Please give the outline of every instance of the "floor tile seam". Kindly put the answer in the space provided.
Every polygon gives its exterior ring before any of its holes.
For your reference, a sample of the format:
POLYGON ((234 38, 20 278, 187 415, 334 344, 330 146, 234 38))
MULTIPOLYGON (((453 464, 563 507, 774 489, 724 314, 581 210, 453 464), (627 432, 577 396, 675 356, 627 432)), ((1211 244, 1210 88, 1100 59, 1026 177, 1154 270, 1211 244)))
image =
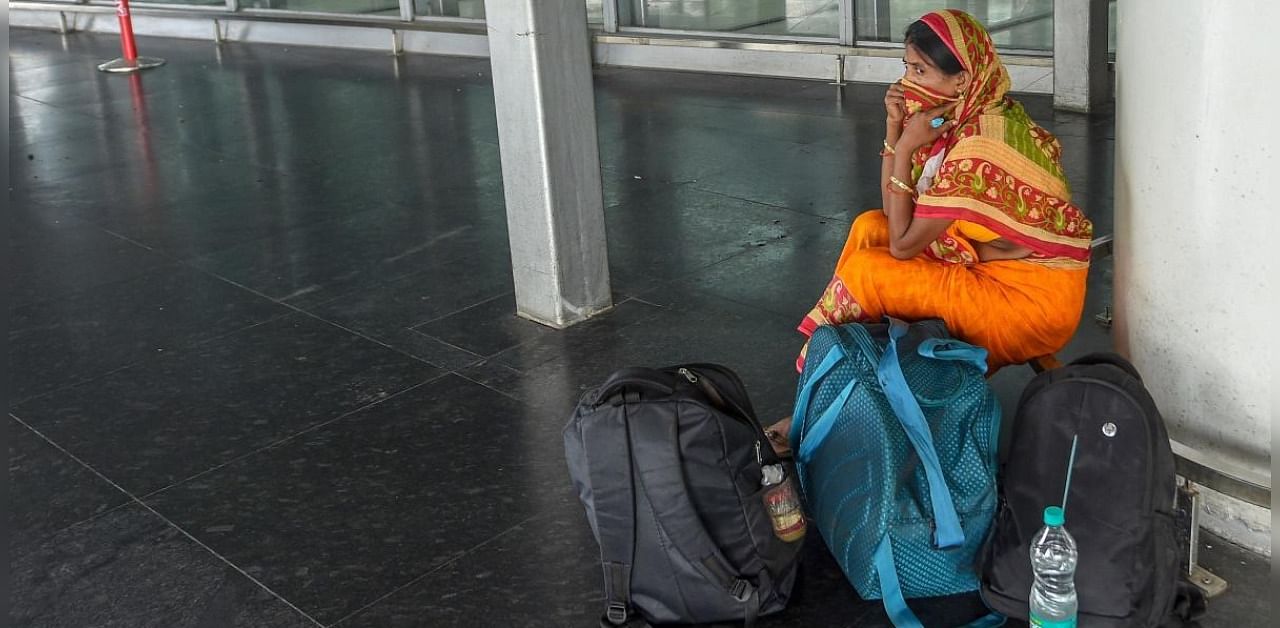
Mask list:
MULTIPOLYGON (((540 339, 534 338, 507 348, 490 356, 485 356, 485 361, 490 361, 522 373, 527 373, 529 369, 521 369, 502 360, 502 356, 507 355, 520 348, 538 342, 540 339)), ((633 300, 659 308, 659 311, 653 313, 619 327, 618 330, 629 329, 647 322, 672 308, 668 306, 657 304, 647 301, 641 301, 633 296, 629 297, 615 304, 614 308, 633 300)), ((537 368, 555 359, 554 357, 531 367, 537 368)))
POLYGON ((21 423, 46 442, 104 481, 127 496, 135 504, 141 507, 184 536, 193 543, 207 552, 304 617, 313 624, 317 626, 324 626, 320 622, 275 591, 215 550, 160 513, 133 494, 98 471, 90 465, 48 438, 42 433, 15 416, 9 415, 21 423))
MULTIPOLYGON (((475 357, 478 361, 485 361, 487 357, 479 354, 437 337, 414 328, 405 328, 409 333, 437 342, 447 347, 475 357)), ((465 366, 473 366, 478 362, 473 362, 465 366)), ((432 364, 440 368, 444 367, 432 364)), ((458 367, 462 369, 467 367, 458 367)))
MULTIPOLYGON (((749 138, 756 143, 772 143, 785 144, 784 150, 792 151, 798 149, 817 147, 840 148, 844 146, 826 143, 832 140, 832 135, 822 135, 809 139, 802 139, 798 137, 787 137, 763 135, 753 135, 749 138)), ((700 132, 738 137, 739 135, 734 133, 732 129, 702 124, 687 124, 681 125, 681 129, 694 129, 700 132)), ((832 120, 844 120, 844 118, 836 117, 831 117, 832 120)), ((793 115, 788 112, 778 112, 787 115, 793 115)))
POLYGON ((402 396, 422 387, 449 376, 452 372, 446 371, 372 402, 344 412, 331 418, 319 422, 294 433, 227 460, 163 487, 146 493, 137 499, 144 500, 155 497, 165 492, 226 468, 249 458, 279 447, 350 418, 354 415, 370 410, 382 404, 402 396))
MULTIPOLYGON (((102 511, 94 513, 85 518, 53 529, 40 534, 15 547, 19 550, 41 544, 66 531, 99 519, 133 504, 131 495, 112 483, 112 486, 121 497, 121 502, 102 511)), ((37 436, 41 440, 68 456, 76 463, 88 467, 84 463, 71 454, 55 444, 45 435, 34 428, 15 413, 9 412, 9 417, 37 436)))
POLYGON ((783 210, 801 216, 809 218, 816 218, 824 220, 835 221, 848 224, 852 222, 841 217, 842 212, 832 215, 828 215, 813 213, 787 206, 754 199, 746 198, 724 193, 720 191, 699 187, 696 181, 689 185, 698 191, 711 194, 722 197, 753 204, 783 210))
MULTIPOLYGON (((726 264, 739 258, 753 253, 755 249, 765 247, 755 247, 734 254, 728 257, 692 272, 671 279, 661 285, 656 286, 637 297, 633 298, 644 303, 670 310, 675 306, 665 306, 656 304, 650 301, 643 300, 644 296, 654 293, 663 288, 669 289, 674 286, 681 287, 688 289, 692 288, 686 282, 696 279, 698 275, 721 265, 726 264)), ((778 317, 786 317, 786 314, 767 309, 754 304, 747 303, 709 291, 702 291, 703 294, 740 306, 778 317)))
MULTIPOLYGON (((721 105, 702 103, 689 103, 695 106, 736 111, 788 114, 830 118, 857 120, 846 116, 826 114, 807 111, 800 111, 779 106, 765 108, 745 106, 721 105)), ((831 84, 827 79, 781 79, 777 77, 757 76, 744 76, 745 79, 786 80, 803 84, 800 89, 788 95, 788 102, 809 103, 827 102, 834 103, 838 98, 822 95, 811 98, 807 97, 791 99, 790 95, 831 84)), ((608 96, 613 97, 622 102, 636 100, 634 96, 625 95, 610 91, 607 84, 602 86, 597 90, 609 92, 608 96)), ((709 95, 703 97, 720 99, 744 96, 740 93, 735 94, 727 93, 725 94, 709 95)), ((643 71, 668 73, 681 71, 677 70, 663 70, 641 69, 643 71)), ((854 82, 850 80, 850 84, 865 85, 883 85, 878 83, 854 82)), ((874 107, 877 103, 870 101, 865 103, 853 102, 855 106, 861 104, 874 107)), ((751 102, 750 97, 759 96, 767 96, 767 94, 747 94, 747 102, 751 102)))
MULTIPOLYGON (((767 314, 784 318, 792 315, 776 311, 753 304, 744 302, 721 294, 713 291, 714 289, 703 291, 710 296, 739 306, 749 308, 767 314)), ((694 288, 685 282, 697 279, 695 272, 673 280, 670 283, 688 289, 694 288)), ((703 269, 705 271, 753 253, 751 250, 747 250, 719 262, 703 269)))
POLYGON ((434 363, 426 359, 422 358, 371 335, 345 326, 334 321, 329 320, 317 314, 289 304, 284 304, 303 315, 367 341, 399 354, 414 361, 442 371, 447 374, 450 370, 444 365, 434 363))
MULTIPOLYGON (((22 93, 16 93, 15 96, 41 105, 52 107, 60 109, 66 109, 64 107, 40 100, 22 93)), ((91 117, 97 119, 93 116, 87 116, 87 114, 79 114, 73 111, 69 111, 65 112, 83 116, 91 117)))
MULTIPOLYGON (((409 329, 409 331, 479 358, 483 362, 495 362, 500 365, 517 370, 507 364, 496 361, 497 357, 509 351, 538 341, 538 338, 532 338, 503 349, 491 355, 482 355, 456 345, 434 335, 428 333, 418 328, 454 315, 460 314, 469 310, 505 297, 507 293, 441 317, 417 325, 409 329)), ((635 298, 634 297, 629 296, 613 304, 613 309, 635 298)), ((663 306, 644 301, 645 304, 661 308, 663 306)), ((463 368, 474 366, 479 363, 472 363, 463 368)), ((552 331, 558 331, 548 327, 552 331)), ((455 373, 460 369, 454 369, 455 373)))
MULTIPOLYGON (((264 236, 238 242, 193 256, 179 259, 183 263, 279 303, 287 305, 287 301, 275 298, 243 285, 206 268, 198 264, 212 261, 215 256, 222 255, 236 248, 268 240, 274 239, 279 236, 264 236)), ((340 213, 312 222, 294 224, 286 227, 284 231, 289 232, 331 225, 336 225, 365 213, 382 212, 384 209, 369 209, 351 213, 340 213)), ((474 249, 443 257, 434 261, 440 265, 452 264, 476 254, 474 249)), ((316 307, 359 292, 361 288, 356 287, 333 295, 308 306, 316 307)), ((379 279, 385 283, 433 271, 429 270, 418 270, 400 274, 380 275, 379 279)), ((410 204, 396 201, 387 206, 403 209, 413 209, 410 204)), ((379 261, 372 261, 358 269, 363 270, 376 267, 379 261)))
POLYGON ((547 514, 536 514, 528 517, 487 539, 471 547, 439 565, 435 566, 361 607, 349 613, 328 626, 328 628, 337 628, 350 619, 432 575, 449 567, 489 545, 517 531, 529 523, 538 519, 551 516, 547 514))
POLYGON ((130 244, 137 246, 147 251, 156 253, 174 262, 180 262, 183 261, 174 257, 167 251, 150 246, 115 231, 104 224, 94 223, 105 233, 130 244))
POLYGON ((460 368, 467 368, 485 362, 493 362, 520 372, 524 372, 508 364, 498 361, 499 356, 516 349, 538 341, 538 338, 532 338, 503 349, 498 352, 488 356, 477 354, 470 350, 458 346, 452 343, 418 329, 410 329, 409 331, 429 339, 478 357, 481 362, 476 362, 460 368))
MULTIPOLYGON (((521 404, 532 404, 537 403, 532 400, 522 398, 497 388, 470 376, 459 371, 455 371, 452 373, 461 378, 481 386, 489 390, 499 394, 511 400, 521 404)), ((497 364, 500 366, 507 366, 505 365, 497 364)))
POLYGON ((261 321, 257 321, 241 327, 198 341, 183 343, 176 343, 172 351, 166 351, 160 356, 151 354, 113 369, 63 385, 49 391, 26 397, 11 403, 11 407, 20 407, 30 402, 46 398, 56 393, 65 392, 103 379, 119 373, 159 359, 167 359, 171 356, 178 356, 208 344, 257 327, 279 321, 296 313, 292 311, 284 311, 261 321))
MULTIPOLYGON (((797 111, 780 108, 741 107, 729 105, 720 105, 705 103, 682 103, 680 105, 703 109, 757 113, 791 115, 809 118, 813 118, 850 121, 855 123, 859 122, 859 117, 818 113, 810 111, 797 111)), ((801 102, 817 102, 822 99, 802 99, 801 102)), ((813 142, 794 142, 801 144, 809 144, 813 142)), ((704 128, 719 129, 719 127, 700 127, 704 128)), ((868 120, 867 125, 875 123, 868 120)), ((792 140, 779 140, 783 141, 794 141, 792 140)))
POLYGON ((434 337, 419 330, 419 328, 442 320, 491 303, 504 298, 510 295, 514 295, 514 290, 509 290, 497 295, 493 296, 449 312, 415 324, 407 327, 409 330, 417 332, 430 337, 434 337))
POLYGON ((10 408, 19 408, 31 402, 44 399, 58 393, 66 392, 70 390, 105 378, 133 367, 152 358, 150 357, 141 359, 97 375, 77 380, 57 387, 48 391, 26 397, 10 402, 10 408))
POLYGON ((40 534, 13 548, 18 551, 26 550, 43 544, 61 534, 76 528, 90 524, 128 507, 137 505, 128 494, 122 494, 123 500, 118 504, 100 512, 95 513, 83 519, 40 534))
MULTIPOLYGON (((378 339, 324 318, 297 305, 276 299, 254 289, 207 269, 196 266, 187 261, 181 263, 202 273, 288 309, 292 313, 300 314, 378 345, 421 363, 447 372, 449 370, 402 350, 378 339)), ((242 329, 231 332, 220 337, 225 337, 243 330, 285 318, 283 314, 242 329)))

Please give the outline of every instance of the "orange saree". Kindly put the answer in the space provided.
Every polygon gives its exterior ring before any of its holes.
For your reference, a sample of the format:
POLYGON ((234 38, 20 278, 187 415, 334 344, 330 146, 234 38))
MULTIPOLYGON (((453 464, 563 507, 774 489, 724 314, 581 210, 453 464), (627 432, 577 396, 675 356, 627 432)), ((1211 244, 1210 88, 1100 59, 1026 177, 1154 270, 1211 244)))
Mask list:
MULTIPOLYGON (((985 30, 970 16, 957 10, 933 12, 922 18, 947 45, 973 77, 955 110, 957 126, 931 146, 924 146, 912 156, 916 200, 914 216, 953 220, 944 234, 913 259, 899 260, 890 255, 887 220, 880 211, 866 212, 854 221, 833 278, 819 301, 798 328, 808 337, 819 325, 877 321, 888 315, 909 320, 942 318, 953 336, 988 349, 989 374, 1004 366, 1051 355, 1067 344, 1077 327, 1084 301, 1093 226, 1070 200, 1070 192, 1061 169, 1057 138, 1031 121, 1019 104, 1006 96, 1010 80, 985 30), (977 244, 998 239, 1029 249, 1030 256, 1018 260, 980 261, 977 244)), ((804 349, 796 363, 803 369, 804 349)))

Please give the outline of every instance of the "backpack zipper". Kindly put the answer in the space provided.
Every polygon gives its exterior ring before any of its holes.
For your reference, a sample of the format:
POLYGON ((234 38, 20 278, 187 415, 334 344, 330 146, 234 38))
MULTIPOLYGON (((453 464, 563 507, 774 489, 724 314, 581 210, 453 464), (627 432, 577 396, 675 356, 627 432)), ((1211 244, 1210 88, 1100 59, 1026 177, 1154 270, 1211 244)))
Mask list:
MULTIPOLYGON (((735 418, 739 418, 739 422, 753 428, 753 431, 757 437, 754 442, 754 452, 757 463, 761 466, 765 464, 762 453, 762 442, 760 437, 764 435, 763 428, 759 423, 748 416, 736 417, 737 412, 726 412, 726 414, 735 418)), ((700 380, 698 375, 686 367, 681 367, 677 369, 677 374, 683 377, 691 384, 697 385, 700 380)), ((780 464, 782 460, 778 459, 770 464, 780 464)), ((735 377, 739 386, 741 388, 741 380, 735 377)), ((730 408, 731 411, 737 408, 730 408)))

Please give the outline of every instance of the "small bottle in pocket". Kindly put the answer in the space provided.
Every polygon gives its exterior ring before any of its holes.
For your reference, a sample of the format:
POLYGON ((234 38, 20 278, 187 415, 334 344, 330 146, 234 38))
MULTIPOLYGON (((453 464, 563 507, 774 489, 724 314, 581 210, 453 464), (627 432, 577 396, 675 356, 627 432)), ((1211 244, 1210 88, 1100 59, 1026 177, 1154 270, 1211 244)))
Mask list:
POLYGON ((785 542, 794 542, 804 538, 807 524, 794 484, 786 473, 785 467, 780 464, 762 465, 762 487, 766 489, 763 493, 764 504, 769 514, 772 527, 776 537, 785 542))

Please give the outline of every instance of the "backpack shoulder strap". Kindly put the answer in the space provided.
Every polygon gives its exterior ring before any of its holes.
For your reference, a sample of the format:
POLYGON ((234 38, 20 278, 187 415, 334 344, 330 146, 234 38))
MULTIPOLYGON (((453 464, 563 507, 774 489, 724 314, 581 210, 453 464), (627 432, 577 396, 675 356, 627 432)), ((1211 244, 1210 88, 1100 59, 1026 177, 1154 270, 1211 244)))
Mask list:
POLYGON ((619 626, 626 624, 630 613, 630 580, 635 548, 635 509, 634 481, 631 462, 631 446, 625 411, 601 413, 600 419, 583 425, 582 434, 584 452, 596 518, 595 527, 599 543, 605 586, 606 611, 602 624, 606 622, 619 626))
POLYGON ((677 421, 655 416, 629 416, 628 425, 631 444, 631 461, 635 476, 635 484, 652 509, 659 529, 679 554, 712 582, 719 582, 726 594, 745 606, 744 613, 748 626, 752 625, 761 604, 756 585, 741 577, 723 555, 708 534, 700 516, 689 499, 679 445, 677 421))

